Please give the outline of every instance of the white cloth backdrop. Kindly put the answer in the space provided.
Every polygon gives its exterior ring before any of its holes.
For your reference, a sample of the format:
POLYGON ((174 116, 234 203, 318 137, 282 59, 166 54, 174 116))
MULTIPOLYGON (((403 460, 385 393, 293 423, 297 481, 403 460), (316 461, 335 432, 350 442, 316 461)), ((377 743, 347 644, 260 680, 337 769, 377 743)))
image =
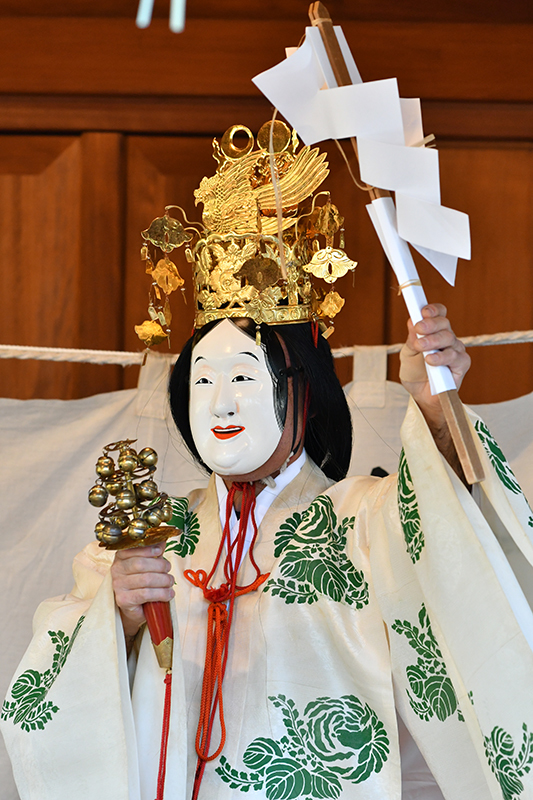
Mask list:
MULTIPOLYGON (((166 386, 171 357, 151 355, 142 369, 138 389, 116 392, 72 401, 0 399, 0 485, 2 489, 1 570, 0 592, 3 648, 0 664, 0 700, 4 697, 14 671, 30 639, 32 616, 41 599, 69 592, 72 585, 71 564, 74 556, 92 537, 98 511, 87 503, 87 491, 95 481, 94 465, 105 444, 125 438, 138 439, 138 447, 152 446, 160 453, 156 479, 161 489, 171 495, 182 495, 207 482, 179 440, 166 404, 166 386)), ((354 425, 354 450, 349 474, 369 474, 375 466, 395 472, 400 449, 399 431, 407 403, 407 394, 400 385, 386 381, 386 348, 358 348, 354 358, 354 379, 346 388, 354 425)), ((533 500, 533 394, 506 402, 475 407, 499 442, 528 497, 533 500)), ((0 800, 18 800, 5 749, 0 745, 0 800)), ((530 601, 533 605, 533 585, 528 586, 524 561, 510 540, 501 543, 530 601)))

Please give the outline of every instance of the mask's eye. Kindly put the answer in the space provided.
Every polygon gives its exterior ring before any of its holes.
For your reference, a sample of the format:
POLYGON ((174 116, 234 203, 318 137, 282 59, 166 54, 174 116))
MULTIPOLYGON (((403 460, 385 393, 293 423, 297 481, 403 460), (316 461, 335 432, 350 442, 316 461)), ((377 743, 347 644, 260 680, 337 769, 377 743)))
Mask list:
POLYGON ((244 375, 238 375, 232 378, 232 382, 253 381, 254 379, 248 376, 244 375))
POLYGON ((204 377, 200 378, 195 382, 195 385, 210 384, 213 382, 208 379, 209 378, 204 377))

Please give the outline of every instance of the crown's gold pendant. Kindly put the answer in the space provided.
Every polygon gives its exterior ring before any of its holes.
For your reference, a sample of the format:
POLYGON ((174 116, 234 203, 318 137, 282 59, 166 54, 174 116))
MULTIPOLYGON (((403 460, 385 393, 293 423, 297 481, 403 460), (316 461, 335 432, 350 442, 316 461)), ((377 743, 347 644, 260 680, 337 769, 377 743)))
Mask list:
POLYGON ((312 273, 316 277, 322 279, 328 283, 334 283, 338 278, 342 277, 350 270, 354 270, 358 263, 350 260, 342 250, 334 248, 330 246, 329 246, 315 252, 310 262, 303 266, 304 271, 312 273))
POLYGON ((341 311, 346 301, 335 291, 330 291, 324 298, 319 308, 321 315, 332 319, 341 311))

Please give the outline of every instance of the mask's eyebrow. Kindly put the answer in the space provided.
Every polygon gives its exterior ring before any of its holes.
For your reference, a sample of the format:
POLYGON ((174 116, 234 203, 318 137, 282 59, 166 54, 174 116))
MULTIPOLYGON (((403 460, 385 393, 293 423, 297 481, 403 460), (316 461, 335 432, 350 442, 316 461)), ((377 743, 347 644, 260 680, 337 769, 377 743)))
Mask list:
MULTIPOLYGON (((253 353, 248 351, 243 351, 238 354, 239 355, 247 355, 253 358, 257 361, 259 362, 259 358, 253 353)), ((199 356, 194 360, 193 365, 195 365, 198 361, 202 360, 206 360, 204 356, 199 356)))

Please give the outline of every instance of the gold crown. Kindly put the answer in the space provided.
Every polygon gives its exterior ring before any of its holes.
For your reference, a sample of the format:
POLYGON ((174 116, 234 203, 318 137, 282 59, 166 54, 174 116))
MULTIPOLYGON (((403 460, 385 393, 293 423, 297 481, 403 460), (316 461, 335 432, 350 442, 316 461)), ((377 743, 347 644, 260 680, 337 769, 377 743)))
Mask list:
POLYGON ((249 317, 257 323, 280 324, 333 318, 344 305, 344 300, 334 290, 325 291, 312 282, 312 275, 331 284, 357 266, 341 249, 334 247, 334 236, 340 232, 340 248, 344 247, 343 220, 326 191, 314 194, 329 173, 325 154, 306 146, 297 152, 299 144, 296 134, 280 121, 264 123, 257 136, 257 150, 252 132, 244 126, 236 125, 227 130, 220 142, 213 140, 214 157, 218 165, 214 176, 204 178, 194 193, 196 205, 203 203, 202 223, 190 223, 179 206, 167 206, 164 217, 158 217, 142 235, 145 241, 141 253, 152 279, 148 320, 134 329, 147 346, 163 341, 169 334, 171 317, 168 295, 185 284, 169 255, 175 248, 185 245, 185 257, 193 266, 196 329, 213 320, 231 317, 249 317), (168 213, 178 207, 183 216, 184 225, 168 213), (162 258, 151 257, 150 243, 161 250, 162 258), (236 134, 245 134, 246 142, 241 148, 235 143, 236 134), (319 197, 325 197, 323 205, 316 204, 319 197))

